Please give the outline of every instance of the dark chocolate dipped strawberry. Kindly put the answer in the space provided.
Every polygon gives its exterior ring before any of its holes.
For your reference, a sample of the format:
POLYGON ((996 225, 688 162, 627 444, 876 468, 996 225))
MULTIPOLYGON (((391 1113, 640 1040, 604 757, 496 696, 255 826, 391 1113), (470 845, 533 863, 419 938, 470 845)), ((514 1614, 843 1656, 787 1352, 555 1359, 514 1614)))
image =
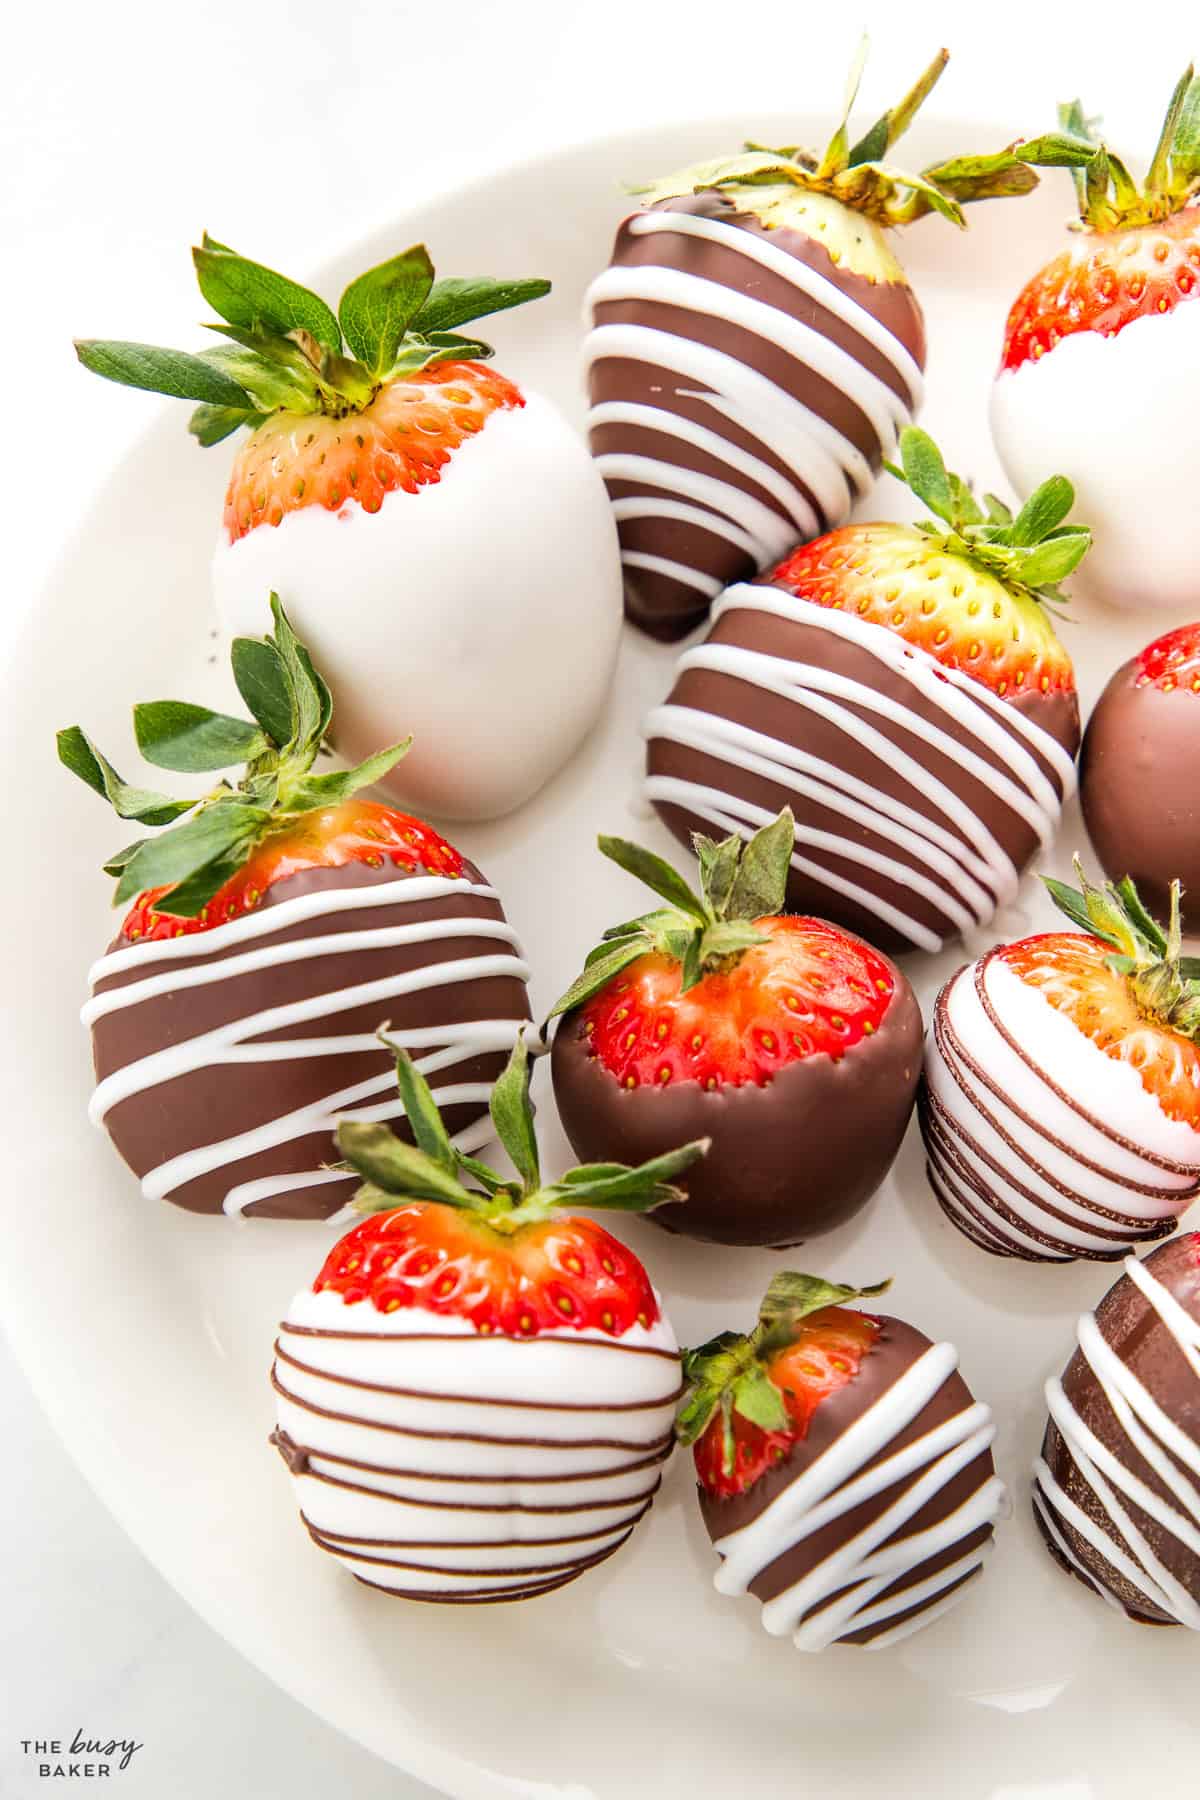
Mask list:
POLYGON ((1131 883, 1091 885, 1076 858, 1078 891, 1048 878, 1045 885, 1075 930, 1045 932, 994 948, 951 978, 936 999, 919 1105, 931 1185, 947 1218, 973 1242, 992 1254, 1030 1261, 1115 1260, 1139 1243, 1168 1235, 1200 1191, 1200 959, 1182 956, 1177 884, 1166 930, 1147 912, 1131 883))
POLYGON ((1111 879, 1131 878, 1150 910, 1162 915, 1168 911, 1172 881, 1181 883, 1181 919, 1185 931, 1200 931, 1200 661, 1200 624, 1191 624, 1161 635, 1113 673, 1089 719, 1080 755, 1080 800, 1089 836, 1103 870, 1111 879))
POLYGON ((426 824, 360 795, 405 754, 398 744, 353 769, 313 772, 333 717, 329 692, 273 595, 274 632, 267 640, 235 639, 231 655, 236 683, 252 717, 240 720, 177 700, 140 705, 133 712, 139 750, 158 767, 192 773, 246 766, 235 785, 224 779, 203 795, 180 801, 124 782, 77 726, 59 733, 60 759, 129 821, 171 828, 133 842, 105 863, 117 880, 115 904, 132 902, 119 934, 91 972, 92 996, 82 1015, 91 1029, 98 1084, 90 1108, 150 1196, 193 1210, 312 1218, 333 1214, 349 1197, 351 1178, 328 1166, 337 1116, 360 1111, 375 1119, 400 1116, 389 1056, 374 1039, 385 1020, 432 1074, 450 1127, 468 1147, 486 1141, 488 1094, 528 1013, 525 964, 496 894, 477 869, 426 824))
POLYGON ((641 1161, 693 1136, 711 1139, 709 1155, 683 1178, 688 1201, 660 1223, 693 1237, 731 1244, 787 1245, 831 1229, 855 1214, 875 1192, 896 1154, 911 1112, 920 1067, 921 1017, 909 983, 892 962, 861 939, 821 919, 781 913, 794 828, 788 811, 749 839, 695 840, 701 869, 698 894, 662 859, 623 840, 601 836, 599 849, 662 896, 667 906, 609 930, 551 1016, 562 1014, 552 1050, 553 1086, 564 1129, 579 1156, 641 1161))
POLYGON ((653 636, 676 639, 701 621, 723 586, 752 577, 796 544, 839 526, 871 484, 921 404, 925 350, 923 314, 888 240, 889 231, 934 211, 962 226, 964 203, 1030 191, 1038 182, 1030 163, 1089 152, 1047 138, 991 154, 951 158, 912 175, 898 170, 888 158, 947 64, 942 50, 901 101, 854 141, 847 127, 865 57, 861 51, 851 75, 841 122, 821 157, 791 145, 778 151, 755 144, 636 190, 644 206, 619 227, 611 265, 588 290, 591 333, 586 344, 592 447, 612 499, 622 547, 628 616, 653 636))
POLYGON ((681 1364, 674 1334, 639 1258, 593 1219, 575 1216, 575 1206, 631 1213, 680 1200, 674 1181, 705 1149, 692 1143, 637 1169, 609 1161, 543 1181, 529 1098, 526 1048, 519 1040, 491 1095, 493 1125, 517 1172, 507 1176, 455 1149, 429 1088, 404 1050, 397 1051, 396 1075, 413 1142, 402 1142, 385 1124, 346 1119, 338 1128, 338 1146, 362 1184, 352 1203, 365 1217, 331 1250, 315 1280, 295 1295, 281 1324, 272 1372, 278 1425, 272 1438, 291 1472, 302 1518, 314 1542, 363 1581, 402 1598, 463 1604, 525 1600, 563 1585, 615 1553, 649 1509, 671 1450, 681 1364))
POLYGON ((751 1334, 724 1333, 683 1357, 690 1388, 678 1415, 677 1436, 694 1447, 700 1514, 722 1560, 713 1583, 725 1595, 753 1594, 761 1603, 763 1628, 810 1652, 841 1642, 879 1649, 919 1630, 962 1600, 989 1553, 1005 1496, 990 1453, 995 1431, 988 1406, 975 1401, 958 1371, 958 1351, 897 1319, 853 1309, 846 1303, 879 1295, 889 1282, 858 1290, 802 1274, 782 1273, 771 1283, 751 1334))
POLYGON ((1049 1417, 1040 1454, 1034 1466, 1033 1507, 1039 1529, 1053 1559, 1097 1595, 1136 1622, 1200 1630, 1200 1233, 1185 1233, 1141 1259, 1127 1258, 1122 1275, 1095 1309, 1078 1320, 1076 1349, 1060 1376, 1045 1383, 1049 1417))
POLYGON ((669 700, 647 718, 647 796, 681 842, 713 825, 747 834, 785 803, 795 812, 796 840, 788 887, 788 905, 826 915, 888 949, 939 949, 946 939, 986 924, 1015 896, 1022 869, 1052 841, 1073 788, 1079 717, 1074 670, 1047 611, 1062 599, 1058 586, 1088 550, 1089 532, 1067 521, 1074 491, 1061 475, 1043 482, 1014 517, 993 495, 978 503, 925 432, 909 426, 901 435, 902 478, 933 515, 910 526, 887 522, 853 524, 799 548, 760 583, 739 584, 723 594, 704 641, 681 654, 669 700))

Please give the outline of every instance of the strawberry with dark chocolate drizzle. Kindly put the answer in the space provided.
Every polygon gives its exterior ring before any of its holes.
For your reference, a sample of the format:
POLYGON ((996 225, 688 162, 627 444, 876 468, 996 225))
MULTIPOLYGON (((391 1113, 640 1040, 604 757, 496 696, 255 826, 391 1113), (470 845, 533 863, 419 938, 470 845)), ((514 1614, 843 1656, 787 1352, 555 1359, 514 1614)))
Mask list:
POLYGON ((786 1244, 834 1227, 863 1206, 888 1171, 911 1112, 920 1062, 921 1020, 909 983, 892 962, 862 940, 820 919, 781 913, 794 831, 788 811, 750 839, 694 840, 701 867, 699 894, 662 859, 624 840, 601 837, 599 849, 662 896, 667 906, 611 929, 550 1016, 563 1015, 551 1053, 555 1094, 567 1136, 582 1157, 615 1153, 638 1161, 692 1135, 712 1138, 710 1156, 683 1177, 689 1200, 665 1222, 671 1230, 727 1244, 786 1244))

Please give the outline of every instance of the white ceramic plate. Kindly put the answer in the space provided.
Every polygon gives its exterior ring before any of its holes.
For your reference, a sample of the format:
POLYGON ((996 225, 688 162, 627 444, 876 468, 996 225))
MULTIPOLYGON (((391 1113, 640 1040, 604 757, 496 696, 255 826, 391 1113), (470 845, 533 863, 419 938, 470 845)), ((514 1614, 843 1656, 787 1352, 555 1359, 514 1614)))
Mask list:
MULTIPOLYGON (((0 893, 9 1011, 10 1122, 0 1281, 6 1327, 50 1417, 99 1493, 143 1550, 210 1623, 285 1688, 362 1743, 455 1796, 615 1800, 749 1791, 946 1800, 1102 1800, 1151 1787, 1160 1800, 1194 1795, 1194 1640, 1125 1624, 1048 1561, 1030 1523, 1026 1472, 1042 1433, 1041 1382, 1066 1359, 1075 1315, 1105 1292, 1112 1271, 1000 1264, 977 1252, 944 1222, 926 1186, 915 1124, 887 1184, 860 1218, 792 1260, 840 1279, 896 1278, 889 1305, 933 1335, 958 1342, 966 1377, 999 1419, 998 1459, 1017 1503, 986 1577, 952 1616, 889 1652, 803 1656, 760 1632, 756 1603, 718 1599, 709 1584, 714 1560, 694 1507, 688 1458, 676 1458, 652 1517, 618 1558, 578 1584, 528 1606, 476 1609, 412 1607, 365 1590, 311 1549, 268 1435, 272 1329, 293 1290, 314 1273, 330 1239, 324 1227, 201 1219, 151 1205, 85 1117, 90 1058, 77 1018, 87 966, 109 933, 100 863, 118 828, 54 763, 53 728, 80 718, 125 768, 129 703, 161 694, 223 698, 208 614, 207 570, 228 460, 223 449, 198 455, 172 405, 118 470, 71 544, 10 672, 2 711, 11 861, 0 893)), ((496 323, 502 366, 582 417, 576 372, 581 292, 606 259, 622 204, 618 181, 668 170, 753 134, 775 143, 795 137, 797 120, 768 118, 659 129, 554 155, 402 216, 323 275, 325 288, 422 236, 443 269, 550 274, 554 298, 496 323)), ((667 834, 634 806, 641 714, 666 693, 672 652, 627 633, 607 724, 530 807, 502 822, 452 833, 499 886, 536 972, 535 1004, 550 1002, 600 928, 630 911, 631 886, 592 849, 597 829, 637 834, 669 851, 667 834)), ((936 220, 907 234, 903 254, 931 326, 927 421, 961 470, 999 487, 985 413, 1006 307, 1019 281, 1057 245, 1070 194, 1061 175, 1030 201, 978 209, 968 239, 936 220)), ((650 1264, 684 1342, 748 1321, 777 1260, 769 1253, 694 1247, 634 1222, 627 1229, 650 1264)), ((1068 636, 1089 704, 1109 670, 1168 621, 1092 617, 1082 605, 1068 636)), ((913 131, 906 158, 1003 140, 1002 129, 944 125, 913 131)), ((907 959, 923 1004, 961 957, 907 959)), ((538 1080, 548 1165, 566 1162, 542 1068, 538 1080)), ((1052 918, 1049 901, 1027 880, 1014 933, 1052 918)), ((905 494, 885 480, 869 510, 906 517, 905 494)), ((1055 860, 1063 870, 1083 835, 1073 807, 1055 860)))

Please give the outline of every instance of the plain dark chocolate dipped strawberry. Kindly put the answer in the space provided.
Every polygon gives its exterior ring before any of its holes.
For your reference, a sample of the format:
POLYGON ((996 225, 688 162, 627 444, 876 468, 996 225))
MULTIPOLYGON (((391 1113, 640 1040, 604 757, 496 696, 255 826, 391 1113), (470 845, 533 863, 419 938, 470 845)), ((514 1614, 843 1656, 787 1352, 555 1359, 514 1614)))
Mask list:
POLYGON ((710 1155, 683 1178, 688 1200, 661 1223, 692 1237, 733 1244, 790 1245, 843 1223, 864 1205, 882 1181, 898 1149, 912 1109, 921 1057, 921 1016, 909 984, 894 964, 861 939, 821 919, 781 913, 793 836, 792 816, 786 812, 750 839, 698 840, 700 893, 658 857, 623 840, 601 837, 600 849, 666 899, 667 906, 609 931, 551 1015, 563 1014, 552 1048, 553 1085, 564 1129, 581 1158, 643 1160, 691 1136, 711 1139, 710 1155))
POLYGON ((526 967, 497 895, 481 874, 429 825, 361 795, 405 753, 396 745, 354 769, 313 772, 333 716, 329 692, 273 595, 275 628, 271 638, 234 640, 233 673, 252 718, 240 720, 183 702, 155 702, 134 708, 135 731, 144 758, 162 768, 199 773, 246 765, 236 785, 222 779, 203 796, 181 800, 126 784, 77 726, 58 734, 61 760, 129 821, 172 828, 130 843, 104 865, 117 879, 115 903, 133 902, 116 939, 91 972, 92 996, 82 1015, 91 1028, 97 1083, 90 1110, 140 1180, 144 1193, 196 1212, 313 1218, 335 1213, 349 1195, 351 1178, 330 1165, 337 1117, 366 1109, 373 1118, 400 1116, 389 1057, 374 1036, 385 1021, 436 1076, 448 1123, 468 1147, 486 1142, 488 1094, 527 1015, 526 967))
POLYGON ((609 268, 592 284, 587 301, 592 329, 586 343, 592 447, 612 500, 622 548, 628 615, 652 636, 674 640, 701 621, 723 586, 752 577, 796 544, 839 526, 867 490, 922 402, 925 334, 921 309, 888 240, 891 229, 934 211, 962 226, 964 203, 1030 191, 1049 140, 943 161, 912 175, 898 171, 888 155, 941 75, 948 55, 940 51, 907 95, 855 141, 847 129, 865 56, 865 44, 852 71, 841 121, 822 155, 753 144, 639 189, 644 209, 622 222, 609 268))
POLYGON ((1200 931, 1200 651, 1200 624, 1191 624, 1157 638, 1115 672, 1098 700, 1085 731, 1080 759, 1080 800, 1089 836, 1103 870, 1112 880, 1131 879, 1151 911, 1167 914, 1172 881, 1181 883, 1181 917, 1185 931, 1200 931))
POLYGON ((899 1320, 853 1309, 846 1303, 879 1295, 889 1282, 858 1290, 802 1274, 781 1273, 770 1285, 752 1333, 726 1332, 683 1356, 689 1386, 676 1423, 680 1443, 693 1445, 701 1516, 722 1560, 713 1583, 725 1595, 753 1594, 762 1604, 762 1625, 772 1636, 791 1636, 797 1648, 816 1652, 838 1641, 879 1649, 924 1627, 962 1600, 988 1555, 1005 1496, 990 1453, 995 1431, 989 1407, 974 1400, 957 1369, 958 1352, 899 1320))

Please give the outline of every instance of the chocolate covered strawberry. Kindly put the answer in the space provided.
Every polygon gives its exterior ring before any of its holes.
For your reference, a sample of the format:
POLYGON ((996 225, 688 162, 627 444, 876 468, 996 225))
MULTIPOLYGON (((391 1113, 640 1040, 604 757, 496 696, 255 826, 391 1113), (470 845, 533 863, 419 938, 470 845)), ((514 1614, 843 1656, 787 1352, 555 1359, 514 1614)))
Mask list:
POLYGON ((719 1593, 756 1595, 765 1630, 811 1652, 840 1642, 882 1649, 930 1623, 962 1599, 989 1552, 1005 1494, 990 1453, 995 1434, 989 1407, 975 1401, 957 1371, 958 1352, 897 1319, 853 1309, 846 1303, 884 1293, 890 1283, 859 1289, 785 1272, 772 1281, 750 1334, 725 1333, 683 1356, 689 1391, 678 1414, 677 1436, 693 1447, 701 1515, 722 1561, 713 1579, 719 1593))
POLYGON ((1093 143, 1079 102, 1060 108, 1060 120, 1092 159, 1075 177, 1080 211, 1069 244, 1027 282, 1010 309, 992 401, 992 430, 998 453, 1013 484, 1022 489, 1046 462, 1068 469, 1096 532, 1096 546, 1085 573, 1083 588, 1113 606, 1169 609, 1194 604, 1200 533, 1194 504, 1192 470, 1200 450, 1200 242, 1200 84, 1189 67, 1174 91, 1144 185, 1139 187, 1113 150, 1093 143))
POLYGON ((272 1373, 278 1423, 273 1439, 291 1471, 302 1518, 315 1542, 362 1580, 398 1596, 429 1601, 494 1602, 532 1597, 562 1585, 617 1551, 652 1504, 672 1442, 681 1364, 675 1338, 640 1260, 594 1220, 573 1215, 574 1206, 635 1212, 681 1199, 674 1181, 705 1149, 693 1142, 638 1169, 608 1161, 543 1182, 529 1099, 527 1053, 519 1042, 492 1095, 492 1117, 516 1175, 503 1175, 457 1150, 417 1068, 401 1048, 395 1057, 398 1083, 413 1142, 403 1142, 384 1125, 345 1119, 337 1132, 341 1151, 362 1182, 353 1204, 366 1217, 333 1248, 313 1284, 296 1294, 280 1327, 272 1373))
POLYGON ((232 633, 267 629, 266 594, 277 591, 325 670, 338 703, 339 748, 357 760, 396 736, 401 718, 415 732, 417 748, 386 780, 396 799, 447 818, 492 817, 519 805, 556 772, 591 726, 606 696, 620 628, 620 579, 615 536, 601 483, 577 437, 548 401, 485 365, 493 350, 470 329, 482 317, 522 305, 550 291, 544 279, 437 278, 424 245, 414 246, 350 282, 334 311, 320 296, 206 238, 193 254, 200 291, 219 318, 208 327, 224 340, 196 355, 137 344, 81 341, 80 361, 108 379, 198 401, 190 429, 204 447, 244 429, 231 472, 212 575, 219 616, 232 633))
POLYGON ((907 94, 856 140, 848 128, 866 47, 852 70, 841 121, 822 154, 752 145, 635 190, 644 205, 618 229, 611 265, 592 285, 587 300, 592 328, 585 347, 591 402, 590 439, 619 523, 628 616, 656 638, 678 638, 702 620, 723 586, 751 578, 795 544, 841 524, 875 478, 922 399, 926 339, 922 312, 891 245, 891 231, 934 211, 961 227, 965 203, 1031 191, 1038 181, 1030 164, 1065 151, 1050 138, 989 154, 949 158, 912 175, 896 168, 890 154, 947 65, 941 50, 907 94))
POLYGON ((931 1184, 947 1217, 970 1239, 993 1254, 1033 1261, 1112 1260, 1124 1257, 1133 1245, 1167 1236, 1200 1190, 1200 960, 1181 955, 1178 887, 1173 888, 1167 931, 1148 914, 1130 882, 1094 887, 1075 860, 1080 892, 1047 878, 1052 897, 1077 930, 1042 933, 995 949, 954 976, 937 998, 919 1106, 931 1184))
POLYGON ((427 824, 362 795, 404 756, 407 744, 394 745, 356 768, 315 772, 333 716, 329 691, 273 596, 274 631, 267 640, 235 639, 232 671, 251 718, 236 718, 177 700, 138 705, 133 712, 138 746, 147 761, 172 771, 213 773, 244 762, 241 776, 183 801, 125 782, 77 726, 59 733, 60 759, 129 821, 166 830, 137 839, 107 861, 119 904, 132 902, 109 952, 91 969, 92 996, 82 1015, 91 1028, 98 1084, 90 1108, 151 1198, 164 1198, 193 1211, 312 1217, 330 1215, 349 1197, 351 1178, 329 1165, 337 1117, 352 1112, 374 1120, 400 1116, 390 1060, 374 1036, 385 1020, 435 1078, 448 1123, 468 1148, 486 1142, 488 1094, 528 1013, 525 966, 497 896, 478 870, 427 824))
POLYGON ((1151 911, 1167 912, 1172 880, 1181 882, 1180 909, 1184 931, 1200 931, 1200 681, 1200 623, 1167 632, 1122 665, 1110 678, 1088 721, 1080 756, 1080 798, 1088 833, 1103 870, 1112 879, 1131 878, 1151 911))
POLYGON ((887 948, 938 949, 946 939, 986 924, 1015 895, 1022 870, 1052 840, 1072 789, 1080 719, 1073 668, 1047 613, 1089 545, 1089 531, 1068 521, 1074 492, 1062 475, 1042 482, 1015 516, 991 495, 977 502, 926 434, 910 426, 901 436, 902 477, 934 515, 915 524, 850 524, 799 548, 759 583, 737 585, 722 595, 705 641, 681 655, 669 700, 647 718, 647 797, 680 840, 712 826, 746 835, 786 803, 795 815, 795 842, 787 893, 789 905, 825 915, 887 948))
POLYGON ((861 1208, 882 1181, 897 1151, 912 1109, 920 1062, 921 1018, 909 984, 894 964, 862 940, 821 919, 782 914, 794 825, 787 811, 750 839, 698 840, 699 893, 659 857, 619 839, 601 837, 600 850, 659 894, 667 905, 609 931, 551 1015, 563 1014, 551 1051, 554 1089, 562 1122, 576 1153, 591 1160, 616 1153, 637 1162, 692 1136, 711 1139, 709 1155, 683 1178, 688 1202, 660 1221, 672 1230, 723 1243, 785 1245, 835 1227, 861 1208))

